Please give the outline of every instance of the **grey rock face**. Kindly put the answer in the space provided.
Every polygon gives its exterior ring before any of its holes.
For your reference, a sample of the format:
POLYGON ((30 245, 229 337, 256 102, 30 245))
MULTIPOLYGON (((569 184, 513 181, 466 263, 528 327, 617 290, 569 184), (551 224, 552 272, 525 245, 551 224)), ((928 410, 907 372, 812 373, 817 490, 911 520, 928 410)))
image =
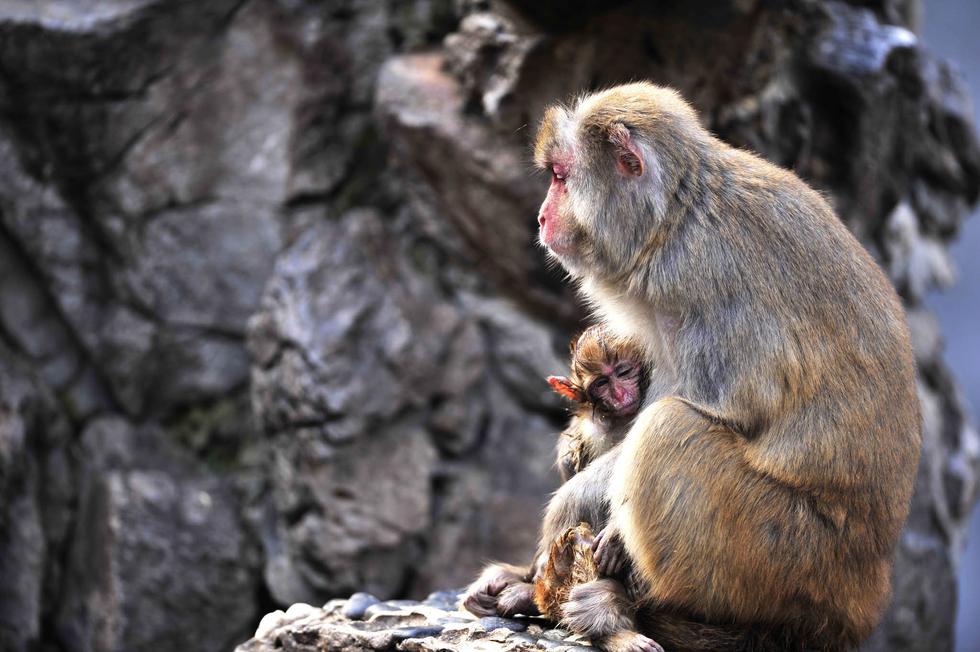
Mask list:
POLYGON ((45 547, 38 497, 38 470, 28 451, 37 435, 39 403, 44 401, 22 365, 14 363, 12 352, 0 342, 0 356, 10 361, 10 367, 0 367, 0 484, 0 493, 4 498, 0 511, 0 599, 5 606, 0 612, 0 646, 4 649, 22 649, 39 636, 45 547))
POLYGON ((77 518, 86 525, 76 533, 65 571, 64 585, 67 591, 56 618, 59 635, 78 649, 227 649, 247 630, 254 618, 256 579, 251 569, 255 552, 245 534, 237 506, 226 486, 195 469, 195 464, 169 449, 159 432, 139 432, 121 418, 106 417, 92 422, 81 435, 82 460, 77 518))
MULTIPOLYGON (((414 262, 412 237, 371 210, 352 210, 333 222, 313 225, 282 253, 258 314, 250 322, 249 346, 257 363, 252 376, 253 410, 273 439, 273 516, 266 529, 266 578, 274 599, 286 604, 359 587, 388 597, 419 581, 427 585, 458 576, 461 566, 469 572, 487 546, 453 541, 463 535, 454 519, 476 517, 478 493, 485 492, 508 502, 520 496, 539 502, 551 479, 544 454, 552 445, 547 422, 527 420, 523 410, 488 373, 492 364, 504 366, 499 354, 536 341, 536 360, 506 352, 528 377, 516 390, 541 405, 542 374, 561 365, 550 351, 549 331, 506 305, 490 307, 482 300, 453 299, 440 291, 437 272, 414 262), (487 485, 497 466, 482 470, 472 456, 483 453, 490 440, 517 442, 498 450, 515 481, 493 489, 487 485)), ((521 515, 519 535, 501 535, 532 550, 537 506, 533 515, 521 515)), ((487 522, 490 532, 501 525, 487 522)))
MULTIPOLYGON (((926 439, 912 515, 898 551, 894 605, 868 650, 949 648, 954 559, 977 492, 977 437, 941 357, 941 330, 920 301, 929 288, 953 280, 945 249, 980 188, 980 155, 960 80, 916 39, 917 2, 862 2, 532 3, 364 0, 173 3, 151 0, 0 2, 0 571, 0 649, 227 650, 253 628, 259 612, 368 590, 381 601, 464 585, 487 558, 527 562, 546 495, 555 485, 552 445, 565 415, 542 378, 565 368, 565 344, 586 313, 535 244, 534 218, 546 181, 529 172, 529 139, 545 105, 592 87, 643 77, 679 87, 718 135, 796 171, 827 194, 849 226, 878 258, 907 302, 916 351, 926 439)), ((439 593, 406 620, 416 604, 360 604, 366 620, 344 621, 337 606, 268 621, 248 650, 274 644, 273 629, 291 649, 392 645, 409 650, 474 642, 514 650, 566 645, 566 636, 481 628, 451 610, 455 594, 439 593)))
POLYGON ((52 20, 17 11, 3 26, 3 60, 15 73, 5 79, 3 104, 13 119, 4 130, 3 228, 28 257, 87 355, 96 359, 114 399, 131 415, 170 413, 175 405, 225 394, 246 379, 249 365, 240 341, 245 321, 255 306, 280 242, 276 208, 285 195, 285 180, 265 173, 271 168, 284 169, 288 126, 272 118, 270 107, 285 103, 280 84, 263 83, 262 66, 278 76, 289 67, 281 61, 254 61, 235 50, 260 44, 264 25, 254 10, 235 15, 233 3, 215 3, 199 13, 134 3, 89 24, 59 3, 51 3, 58 27, 39 40, 35 32, 52 20), (126 64, 108 72, 110 51, 124 51, 126 64), (233 20, 218 40, 209 35, 218 25, 233 20), (213 120, 217 106, 222 106, 221 120, 213 120))

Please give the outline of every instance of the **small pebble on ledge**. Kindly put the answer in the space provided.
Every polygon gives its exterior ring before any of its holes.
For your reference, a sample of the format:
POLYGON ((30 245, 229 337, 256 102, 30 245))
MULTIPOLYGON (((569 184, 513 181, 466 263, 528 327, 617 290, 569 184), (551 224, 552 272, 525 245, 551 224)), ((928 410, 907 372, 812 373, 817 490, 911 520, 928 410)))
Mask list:
POLYGON ((300 603, 292 605, 288 610, 269 613, 262 619, 253 638, 237 647, 235 652, 350 652, 392 650, 411 652, 447 652, 467 650, 518 652, 548 650, 552 652, 586 652, 595 650, 586 639, 554 627, 552 623, 539 618, 523 618, 477 617, 458 608, 462 590, 431 593, 424 601, 399 600, 383 601, 367 593, 356 593, 346 600, 332 600, 320 608, 300 603))

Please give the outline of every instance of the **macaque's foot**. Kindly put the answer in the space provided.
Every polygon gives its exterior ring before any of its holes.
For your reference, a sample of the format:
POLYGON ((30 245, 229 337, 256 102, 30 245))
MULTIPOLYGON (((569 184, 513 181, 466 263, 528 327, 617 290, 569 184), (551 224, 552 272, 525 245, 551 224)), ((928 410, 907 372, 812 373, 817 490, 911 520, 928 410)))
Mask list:
POLYGON ((539 610, 534 601, 534 584, 523 582, 510 585, 497 596, 497 614, 506 617, 512 617, 518 615, 539 615, 539 610))
POLYGON ((602 640, 597 641, 598 647, 607 652, 664 652, 663 648, 652 639, 634 631, 624 631, 609 636, 602 640))
POLYGON ((474 615, 479 617, 492 616, 497 614, 497 596, 485 591, 476 591, 469 589, 463 599, 462 607, 474 615))
POLYGON ((616 576, 621 572, 626 564, 627 557, 623 543, 616 530, 608 526, 597 534, 592 546, 594 554, 593 558, 601 575, 606 576, 616 576))
POLYGON ((468 588, 462 600, 462 607, 474 615, 481 617, 498 615, 499 604, 501 596, 509 586, 526 583, 518 568, 500 564, 487 567, 479 577, 468 588))
POLYGON ((571 590, 567 600, 561 604, 562 625, 569 630, 597 640, 603 641, 618 633, 636 630, 632 610, 624 589, 618 581, 610 579, 598 579, 574 586, 571 590))

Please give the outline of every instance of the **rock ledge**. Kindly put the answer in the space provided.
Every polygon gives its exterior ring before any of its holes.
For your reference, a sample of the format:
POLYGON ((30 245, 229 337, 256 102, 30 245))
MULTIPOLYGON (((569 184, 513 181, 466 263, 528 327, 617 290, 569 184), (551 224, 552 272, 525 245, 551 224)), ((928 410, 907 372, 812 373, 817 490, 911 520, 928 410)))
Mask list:
POLYGON ((367 593, 356 593, 346 600, 332 600, 320 608, 300 603, 292 605, 288 610, 269 613, 262 620, 253 638, 237 647, 235 652, 351 652, 389 650, 416 652, 449 652, 457 650, 494 650, 498 652, 522 652, 536 650, 550 650, 554 652, 586 652, 596 650, 584 638, 553 627, 552 623, 539 618, 479 618, 457 608, 462 591, 442 591, 430 594, 424 601, 396 600, 384 602, 367 593))

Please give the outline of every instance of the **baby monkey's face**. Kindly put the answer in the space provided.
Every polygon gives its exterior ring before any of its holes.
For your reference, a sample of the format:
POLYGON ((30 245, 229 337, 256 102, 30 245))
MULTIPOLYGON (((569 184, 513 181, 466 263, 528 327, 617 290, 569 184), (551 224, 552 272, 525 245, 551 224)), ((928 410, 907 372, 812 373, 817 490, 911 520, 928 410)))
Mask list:
POLYGON ((632 418, 638 412, 643 400, 646 387, 646 376, 642 353, 638 345, 632 340, 614 336, 601 323, 588 328, 570 343, 571 359, 571 371, 569 376, 550 376, 547 381, 555 391, 577 404, 576 412, 583 416, 587 412, 617 419, 632 418))
POLYGON ((585 378, 582 384, 588 401, 599 411, 606 415, 618 418, 632 417, 638 412, 642 399, 641 374, 642 368, 638 362, 628 359, 612 361, 602 364, 599 373, 590 378, 585 378))

